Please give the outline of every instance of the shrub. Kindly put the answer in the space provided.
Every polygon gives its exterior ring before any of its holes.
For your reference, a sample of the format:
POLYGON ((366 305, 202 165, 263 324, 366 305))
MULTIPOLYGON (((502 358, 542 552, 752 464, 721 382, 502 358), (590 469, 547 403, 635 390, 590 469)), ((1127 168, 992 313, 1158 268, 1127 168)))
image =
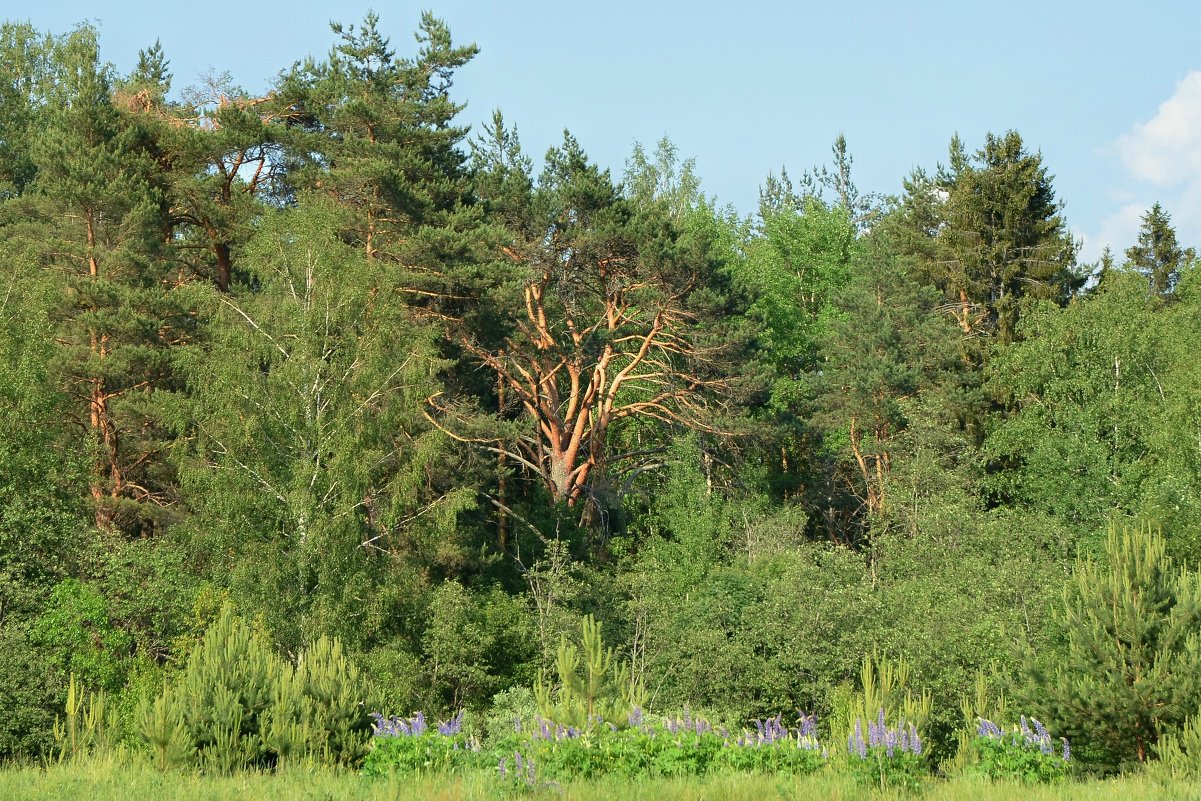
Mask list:
POLYGON ((55 682, 52 663, 42 651, 30 643, 24 631, 11 625, 0 625, 0 702, 0 760, 35 757, 49 750, 52 743, 52 730, 59 699, 59 689, 55 682))
POLYGON ((53 588, 47 608, 31 625, 28 638, 53 657, 63 677, 73 673, 87 688, 116 692, 124 685, 132 651, 133 639, 127 632, 113 626, 109 617, 107 601, 96 589, 75 579, 64 579, 53 588))
POLYGON ((393 774, 449 773, 468 767, 479 767, 485 764, 478 755, 481 751, 478 741, 470 739, 462 732, 463 711, 447 721, 439 721, 434 728, 430 728, 423 713, 419 712, 411 718, 385 717, 377 712, 371 714, 375 721, 371 750, 363 761, 363 774, 370 776, 393 774))
POLYGON ((1046 783, 1060 780, 1067 776, 1070 762, 1070 745, 1066 739, 1061 739, 1062 746, 1058 748, 1046 728, 1035 718, 1029 720, 1023 715, 1018 726, 1014 726, 1008 734, 990 720, 980 718, 976 736, 972 742, 972 765, 969 772, 995 780, 1021 781, 1027 783, 1046 783))

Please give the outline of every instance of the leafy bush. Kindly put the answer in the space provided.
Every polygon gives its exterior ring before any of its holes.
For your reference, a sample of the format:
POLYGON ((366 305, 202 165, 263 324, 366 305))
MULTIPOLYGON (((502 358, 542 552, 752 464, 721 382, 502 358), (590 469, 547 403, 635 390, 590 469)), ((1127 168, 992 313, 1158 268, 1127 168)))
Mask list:
POLYGON ((130 663, 133 641, 128 633, 113 626, 110 621, 106 599, 96 589, 75 579, 64 579, 53 588, 47 608, 33 623, 29 632, 29 639, 52 655, 64 678, 73 673, 87 688, 116 692, 123 686, 130 663))
POLYGON ((1047 729, 1036 719, 1029 720, 1023 715, 1018 726, 1014 726, 1008 735, 991 721, 980 717, 977 735, 972 742, 972 772, 993 780, 1007 780, 1031 783, 1046 783, 1061 780, 1067 775, 1070 763, 1070 744, 1063 738, 1061 749, 1057 749, 1047 729))
POLYGON ((59 689, 55 682, 52 665, 45 654, 30 642, 24 631, 11 625, 0 625, 0 702, 0 760, 22 757, 33 757, 48 751, 51 745, 55 710, 59 702, 59 689))
POLYGON ((459 713, 448 721, 440 721, 431 730, 423 713, 419 712, 411 718, 385 717, 378 713, 371 713, 375 721, 372 746, 363 763, 363 773, 371 777, 392 774, 451 773, 468 767, 479 767, 487 763, 479 756, 481 751, 478 741, 468 738, 462 731, 463 712, 459 713))
POLYGON ((797 729, 785 728, 781 717, 757 721, 754 730, 735 735, 726 730, 716 730, 705 720, 687 715, 654 725, 644 723, 636 709, 630 726, 622 730, 605 723, 582 729, 536 717, 532 725, 496 738, 488 750, 482 750, 478 741, 461 733, 461 715, 430 729, 421 713, 409 719, 377 717, 375 745, 364 763, 364 772, 373 776, 396 773, 456 772, 472 768, 494 767, 504 779, 531 786, 547 782, 614 776, 627 778, 700 776, 728 772, 800 775, 812 773, 826 764, 826 754, 817 739, 813 717, 802 718, 797 729))

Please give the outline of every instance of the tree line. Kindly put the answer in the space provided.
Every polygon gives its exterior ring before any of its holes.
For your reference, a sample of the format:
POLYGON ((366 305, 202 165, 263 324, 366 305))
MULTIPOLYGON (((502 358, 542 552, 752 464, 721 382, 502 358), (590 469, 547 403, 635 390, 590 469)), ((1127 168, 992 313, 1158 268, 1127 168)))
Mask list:
MULTIPOLYGON (((1047 164, 1015 131, 989 135, 975 147, 953 137, 946 163, 910 174, 895 197, 859 192, 848 143, 839 136, 827 165, 764 178, 758 212, 746 217, 704 193, 698 174, 669 141, 634 149, 620 177, 594 163, 570 133, 536 165, 500 112, 476 133, 462 125, 452 77, 478 53, 425 13, 413 54, 397 54, 375 18, 333 27, 332 49, 284 68, 268 95, 252 97, 223 75, 174 92, 168 58, 156 42, 124 76, 101 59, 93 28, 51 35, 14 22, 0 28, 0 635, 0 757, 42 748, 69 676, 132 698, 174 670, 229 600, 289 655, 322 636, 338 637, 393 711, 478 708, 552 664, 558 639, 595 614, 658 707, 693 706, 741 719, 785 709, 828 710, 872 652, 903 656, 938 699, 957 699, 984 669, 996 685, 1054 706, 1027 678, 1071 651, 1059 603, 1078 560, 1101 555, 1111 525, 1149 525, 1162 532, 1168 557, 1189 563, 1201 554, 1201 372, 1191 350, 1201 319, 1197 252, 1178 243, 1168 211, 1153 205, 1128 250, 1081 265, 1047 164)), ((1131 753, 1097 746, 1114 765, 1131 753)))

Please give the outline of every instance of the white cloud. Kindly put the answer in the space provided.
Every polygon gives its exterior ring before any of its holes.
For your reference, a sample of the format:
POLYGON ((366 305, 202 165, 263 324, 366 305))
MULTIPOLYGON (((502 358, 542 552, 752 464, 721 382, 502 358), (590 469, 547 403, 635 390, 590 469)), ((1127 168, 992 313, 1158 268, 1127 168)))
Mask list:
POLYGON ((1177 85, 1174 94, 1159 107, 1157 114, 1149 121, 1135 125, 1131 132, 1119 138, 1117 148, 1125 167, 1133 177, 1163 187, 1201 180, 1201 71, 1194 70, 1189 72, 1177 85))
POLYGON ((1079 257, 1080 263, 1089 263, 1098 261, 1107 245, 1113 250, 1113 254, 1118 263, 1122 262, 1124 249, 1135 243, 1142 216, 1148 207, 1140 203, 1130 203, 1104 218, 1097 233, 1077 232, 1077 236, 1083 241, 1079 257))
POLYGON ((1083 263, 1098 260, 1105 245, 1111 247, 1120 263, 1126 249, 1135 243, 1142 217, 1154 202, 1159 202, 1170 215, 1181 245, 1201 247, 1201 70, 1191 70, 1176 86, 1172 95, 1162 103, 1152 119, 1134 124, 1128 133, 1118 138, 1113 147, 1126 172, 1126 180, 1122 181, 1120 207, 1103 218, 1096 232, 1077 232, 1083 243, 1080 259, 1083 263))

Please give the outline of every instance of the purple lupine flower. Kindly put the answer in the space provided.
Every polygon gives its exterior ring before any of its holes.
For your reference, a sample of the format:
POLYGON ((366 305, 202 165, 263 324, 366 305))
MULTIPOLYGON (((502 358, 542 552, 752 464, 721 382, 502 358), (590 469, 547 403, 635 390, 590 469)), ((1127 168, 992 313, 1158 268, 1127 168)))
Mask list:
POLYGON ((1020 718, 1020 730, 1027 743, 1032 744, 1035 740, 1035 736, 1029 726, 1026 718, 1023 714, 1020 718))
POLYGON ((515 758, 515 773, 521 774, 523 770, 523 760, 521 754, 517 751, 514 752, 515 758))
POLYGON ((526 763, 526 784, 533 786, 536 782, 536 767, 534 761, 531 759, 527 758, 526 763))
POLYGON ((632 726, 640 726, 643 722, 643 712, 640 707, 634 706, 629 716, 629 724, 632 726))
POLYGON ((871 747, 877 747, 883 744, 886 730, 885 715, 883 708, 880 708, 877 720, 868 724, 868 745, 871 747))
POLYGON ((437 728, 439 734, 445 736, 451 736, 459 734, 461 731, 464 715, 464 710, 460 710, 457 714, 452 717, 449 721, 438 721, 437 728))
POLYGON ((1043 754, 1050 755, 1054 752, 1051 736, 1045 726, 1037 720, 1032 718, 1038 737, 1040 750, 1043 754))
POLYGON ((1067 738, 1061 738, 1063 745, 1062 754, 1062 758, 1064 762, 1069 762, 1071 758, 1070 744, 1067 738))
POLYGON ((499 777, 502 781, 506 779, 507 775, 506 766, 507 759, 501 757, 498 763, 498 771, 499 777))
POLYGON ((916 756, 921 756, 922 752, 922 743, 915 726, 911 722, 910 728, 911 751, 916 756))

